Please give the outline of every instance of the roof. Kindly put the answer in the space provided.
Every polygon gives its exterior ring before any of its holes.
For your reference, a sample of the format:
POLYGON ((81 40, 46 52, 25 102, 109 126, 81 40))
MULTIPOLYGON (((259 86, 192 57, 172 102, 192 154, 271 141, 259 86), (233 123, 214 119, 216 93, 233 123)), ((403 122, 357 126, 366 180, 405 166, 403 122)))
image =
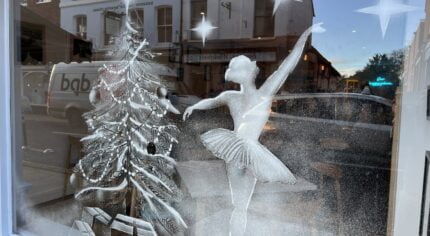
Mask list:
POLYGON ((336 76, 341 76, 341 74, 333 67, 332 63, 321 54, 315 47, 311 46, 311 48, 307 51, 310 52, 311 52, 317 55, 318 59, 323 61, 326 64, 330 66, 332 73, 336 76))

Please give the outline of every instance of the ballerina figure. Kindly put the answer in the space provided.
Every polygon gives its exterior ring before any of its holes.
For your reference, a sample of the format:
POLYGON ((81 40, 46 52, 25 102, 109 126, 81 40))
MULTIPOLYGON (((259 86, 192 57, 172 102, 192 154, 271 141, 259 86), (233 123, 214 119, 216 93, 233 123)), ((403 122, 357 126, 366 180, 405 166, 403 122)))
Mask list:
POLYGON ((193 110, 201 110, 212 109, 224 105, 228 105, 234 124, 234 131, 221 128, 211 130, 200 136, 205 147, 217 157, 225 161, 232 199, 232 203, 234 207, 230 221, 230 234, 235 236, 244 235, 246 229, 247 211, 257 180, 264 182, 272 182, 277 181, 285 183, 294 184, 296 179, 289 169, 275 156, 258 141, 260 135, 269 117, 273 98, 286 80, 289 74, 293 71, 300 59, 308 37, 313 32, 325 32, 320 23, 309 28, 302 34, 290 55, 283 61, 278 70, 273 73, 258 90, 255 85, 255 79, 259 72, 256 62, 243 55, 232 58, 225 74, 225 80, 241 84, 241 91, 225 91, 215 98, 203 100, 194 105, 187 108, 183 116, 184 121, 192 114, 193 110))

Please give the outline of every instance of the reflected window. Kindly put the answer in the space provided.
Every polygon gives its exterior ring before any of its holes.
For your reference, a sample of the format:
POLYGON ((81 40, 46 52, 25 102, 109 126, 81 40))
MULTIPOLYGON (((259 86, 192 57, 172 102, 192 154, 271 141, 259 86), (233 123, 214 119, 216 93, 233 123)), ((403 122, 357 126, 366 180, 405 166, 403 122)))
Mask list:
POLYGON ((121 21, 122 17, 121 14, 120 14, 113 12, 109 12, 109 11, 105 13, 104 20, 104 44, 106 45, 110 45, 114 43, 114 37, 118 36, 120 31, 121 25, 121 21))
MULTIPOLYGON (((207 13, 207 1, 205 0, 192 0, 191 3, 191 18, 190 16, 191 24, 191 29, 197 27, 197 25, 202 19, 202 15, 206 15, 207 13)), ((195 31, 191 31, 191 39, 197 40, 195 39, 200 39, 200 36, 195 31)))
POLYGON ((132 9, 129 11, 129 15, 131 22, 131 24, 133 28, 140 32, 143 32, 144 30, 144 9, 132 9))
POLYGON ((170 7, 162 7, 158 9, 157 14, 157 18, 158 38, 158 42, 162 43, 163 42, 172 42, 172 8, 170 7))
POLYGON ((274 35, 274 26, 273 7, 274 5, 273 0, 258 0, 260 1, 255 1, 255 15, 254 32, 254 36, 257 37, 273 37, 274 35))
POLYGON ((79 15, 81 16, 76 16, 76 35, 77 35, 83 39, 86 39, 87 35, 87 17, 84 15, 79 15))

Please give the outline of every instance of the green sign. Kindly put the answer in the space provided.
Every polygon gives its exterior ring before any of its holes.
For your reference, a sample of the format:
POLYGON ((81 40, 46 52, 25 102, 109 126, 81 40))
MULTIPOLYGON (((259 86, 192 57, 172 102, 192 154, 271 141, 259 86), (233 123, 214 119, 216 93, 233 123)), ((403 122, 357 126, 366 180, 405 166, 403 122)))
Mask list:
POLYGON ((382 77, 378 77, 377 76, 376 81, 373 81, 369 82, 369 85, 373 87, 378 87, 391 86, 395 85, 392 83, 394 82, 386 81, 386 79, 382 77))

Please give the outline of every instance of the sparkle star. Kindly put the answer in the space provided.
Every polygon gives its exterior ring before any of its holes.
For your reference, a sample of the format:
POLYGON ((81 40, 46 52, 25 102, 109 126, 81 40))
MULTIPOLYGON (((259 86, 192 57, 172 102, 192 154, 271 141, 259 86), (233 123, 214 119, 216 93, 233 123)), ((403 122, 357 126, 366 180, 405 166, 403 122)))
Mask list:
POLYGON ((394 15, 408 12, 412 11, 417 10, 417 8, 413 6, 407 5, 400 3, 396 0, 379 0, 379 3, 376 5, 364 8, 355 11, 362 13, 375 15, 379 16, 381 30, 382 32, 382 36, 384 39, 391 17, 394 15))
POLYGON ((198 23, 197 27, 193 28, 192 31, 194 31, 198 33, 202 39, 203 47, 205 44, 205 42, 207 37, 212 31, 212 30, 217 28, 218 27, 214 27, 209 21, 206 21, 204 14, 202 17, 202 21, 198 23))
MULTIPOLYGON (((290 0, 273 0, 275 1, 274 4, 273 14, 274 16, 276 12, 281 3, 285 1, 292 1, 290 0)), ((303 2, 303 0, 295 0, 293 1, 303 2)))

